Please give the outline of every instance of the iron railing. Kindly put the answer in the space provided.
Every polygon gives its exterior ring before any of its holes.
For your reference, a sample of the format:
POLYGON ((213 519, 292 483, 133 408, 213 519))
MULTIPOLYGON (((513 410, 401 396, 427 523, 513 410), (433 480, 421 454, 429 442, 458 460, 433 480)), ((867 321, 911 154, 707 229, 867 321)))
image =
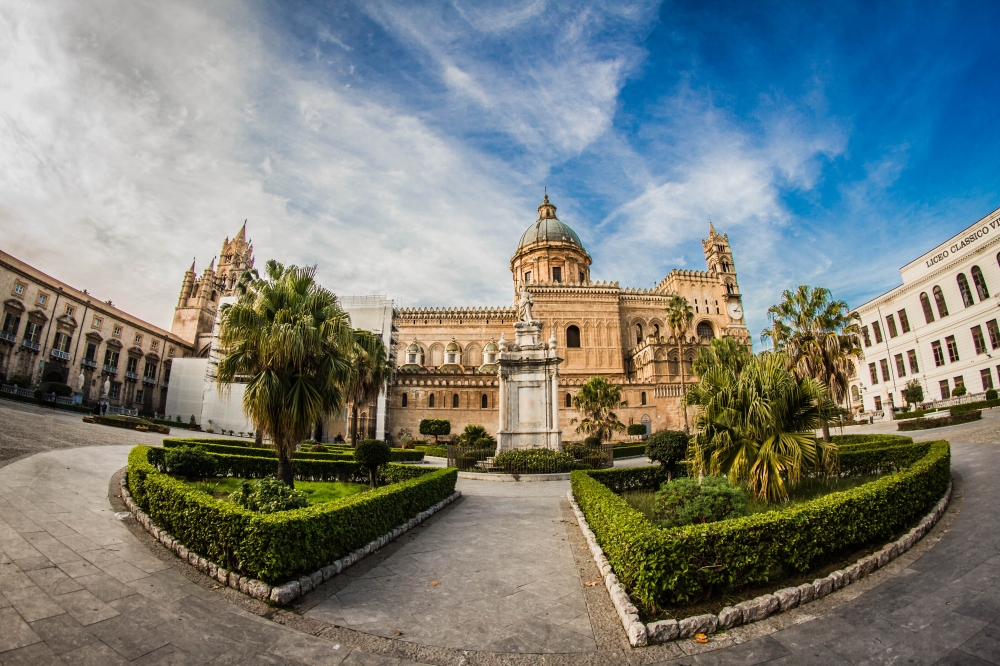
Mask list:
POLYGON ((39 343, 26 338, 24 338, 21 343, 23 347, 27 348, 34 351, 40 351, 40 345, 39 343))
POLYGON ((129 371, 125 371, 124 375, 126 379, 131 380, 138 380, 139 376, 138 373, 129 371))
POLYGON ((0 331, 0 340, 6 341, 12 343, 16 343, 16 334, 6 331, 0 331))
POLYGON ((50 354, 52 357, 67 361, 71 360, 70 359, 70 354, 55 348, 50 349, 50 354))
POLYGON ((118 370, 118 366, 114 365, 104 364, 103 367, 103 371, 111 375, 117 375, 118 370))
POLYGON ((89 359, 85 358, 81 360, 81 366, 93 369, 95 369, 98 367, 98 363, 96 361, 89 359))

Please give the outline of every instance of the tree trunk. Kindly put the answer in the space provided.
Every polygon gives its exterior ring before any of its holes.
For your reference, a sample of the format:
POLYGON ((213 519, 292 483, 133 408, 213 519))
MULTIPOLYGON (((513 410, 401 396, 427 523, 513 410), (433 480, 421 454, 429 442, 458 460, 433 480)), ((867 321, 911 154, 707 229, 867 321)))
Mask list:
POLYGON ((822 424, 822 435, 823 441, 828 443, 832 442, 832 438, 830 432, 829 425, 828 421, 824 418, 822 424))
POLYGON ((352 409, 351 413, 352 417, 351 436, 352 446, 356 446, 359 440, 358 435, 358 410, 356 404, 352 404, 352 409))
POLYGON ((282 443, 277 447, 278 463, 277 478, 283 482, 291 488, 294 488, 294 478, 290 453, 287 447, 282 443))
POLYGON ((263 447, 263 435, 258 425, 255 435, 255 447, 263 447))
POLYGON ((687 407, 683 400, 686 398, 686 392, 685 375, 683 357, 683 334, 678 336, 679 356, 679 367, 681 378, 682 390, 681 403, 681 407, 684 417, 684 425, 685 433, 689 433, 689 428, 687 411, 687 407))
POLYGON ((370 489, 374 489, 376 486, 376 473, 373 468, 369 468, 370 489))

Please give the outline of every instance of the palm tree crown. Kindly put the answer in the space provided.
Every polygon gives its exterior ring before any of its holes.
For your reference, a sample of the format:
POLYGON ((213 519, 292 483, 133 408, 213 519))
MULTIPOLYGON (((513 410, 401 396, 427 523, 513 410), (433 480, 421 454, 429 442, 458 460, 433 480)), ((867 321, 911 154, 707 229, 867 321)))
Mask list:
POLYGON ((348 398, 351 403, 352 430, 355 443, 359 439, 358 426, 358 413, 360 408, 375 402, 393 376, 394 364, 388 357, 384 343, 380 337, 362 329, 355 329, 351 355, 351 367, 348 398))
POLYGON ((597 437, 603 441, 611 439, 614 432, 619 432, 625 430, 625 425, 621 423, 613 410, 627 406, 627 402, 622 400, 622 390, 621 386, 610 383, 605 378, 596 376, 590 378, 580 389, 573 399, 573 405, 583 416, 575 432, 584 433, 597 437))
MULTIPOLYGON (((686 394, 686 388, 684 362, 684 340, 694 318, 693 308, 685 297, 678 295, 673 295, 668 302, 666 312, 667 324, 673 329, 678 345, 678 359, 682 388, 682 396, 686 394)), ((682 399, 681 406, 684 416, 685 432, 689 429, 686 405, 682 399)))
POLYGON ((216 374, 220 392, 233 382, 247 382, 242 407, 254 426, 273 442, 278 458, 278 477, 293 487, 291 456, 298 442, 307 437, 313 425, 322 417, 343 408, 351 371, 350 357, 353 339, 348 316, 339 306, 336 296, 315 282, 315 267, 285 266, 271 259, 266 265, 266 277, 260 278, 256 271, 245 274, 237 288, 238 301, 222 307, 220 329, 220 360, 216 374))

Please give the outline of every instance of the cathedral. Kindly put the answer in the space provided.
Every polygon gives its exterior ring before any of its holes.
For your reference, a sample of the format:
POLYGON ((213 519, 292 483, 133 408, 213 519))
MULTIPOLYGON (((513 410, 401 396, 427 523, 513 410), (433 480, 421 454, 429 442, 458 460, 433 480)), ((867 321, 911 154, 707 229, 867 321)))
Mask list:
MULTIPOLYGON (((707 271, 673 270, 653 289, 622 288, 617 282, 591 281, 592 260, 576 233, 556 216, 556 207, 545 196, 536 219, 521 236, 510 262, 513 296, 526 289, 533 297, 532 316, 544 323, 544 340, 554 334, 562 363, 559 367, 560 422, 564 442, 583 438, 575 434, 573 396, 590 377, 601 376, 621 386, 628 406, 616 411, 623 423, 644 423, 648 431, 683 428, 681 363, 687 382, 691 383, 691 366, 700 346, 708 345, 713 338, 729 336, 748 346, 751 340, 744 320, 734 260, 728 237, 709 226, 709 236, 702 241, 707 271), (684 341, 684 359, 679 358, 678 339, 665 321, 668 300, 676 293, 687 298, 696 315, 684 341)), ((496 360, 501 337, 512 341, 517 312, 513 305, 496 307, 407 308, 396 311, 394 323, 403 352, 397 354, 398 367, 388 400, 386 433, 396 441, 405 436, 417 437, 421 418, 449 419, 454 435, 469 424, 483 425, 495 435, 498 422, 498 385, 496 360)))
MULTIPOLYGON (((702 241, 707 271, 673 270, 652 289, 621 288, 617 282, 591 281, 592 260, 575 231, 556 216, 556 208, 546 196, 537 210, 537 218, 522 234, 510 262, 513 303, 524 289, 532 295, 532 317, 543 322, 543 340, 554 336, 561 363, 558 370, 560 421, 564 441, 583 439, 575 433, 573 396, 590 377, 601 376, 622 387, 627 406, 616 411, 621 422, 646 424, 647 431, 684 428, 681 363, 687 383, 692 382, 691 365, 699 350, 714 338, 728 336, 750 346, 729 238, 709 225, 709 236, 702 241), (681 360, 676 335, 666 323, 666 307, 671 296, 685 296, 696 314, 683 342, 684 356, 681 360)), ((512 341, 518 314, 515 305, 493 307, 397 308, 381 297, 378 309, 355 298, 340 298, 354 325, 366 328, 382 337, 398 367, 388 392, 374 404, 361 407, 360 437, 417 438, 421 418, 449 419, 454 435, 470 424, 484 425, 495 436, 499 420, 498 356, 501 340, 512 341), (370 310, 387 313, 372 318, 370 310)), ((209 358, 220 299, 232 296, 240 274, 254 266, 253 248, 244 225, 234 238, 225 240, 218 260, 197 277, 194 264, 184 275, 170 333, 192 344, 194 358, 209 358)), ((323 440, 341 434, 351 438, 350 424, 341 414, 323 424, 323 440)))

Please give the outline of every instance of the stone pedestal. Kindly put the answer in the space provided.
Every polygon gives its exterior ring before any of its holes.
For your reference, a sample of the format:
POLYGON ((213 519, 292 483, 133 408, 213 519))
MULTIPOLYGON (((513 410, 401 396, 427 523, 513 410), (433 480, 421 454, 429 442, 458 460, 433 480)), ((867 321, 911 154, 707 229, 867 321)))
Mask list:
POLYGON ((498 452, 517 449, 545 448, 561 451, 561 432, 559 428, 558 366, 563 360, 558 357, 554 335, 547 343, 542 340, 542 322, 535 320, 515 322, 516 339, 512 344, 501 338, 499 359, 499 409, 498 452))

